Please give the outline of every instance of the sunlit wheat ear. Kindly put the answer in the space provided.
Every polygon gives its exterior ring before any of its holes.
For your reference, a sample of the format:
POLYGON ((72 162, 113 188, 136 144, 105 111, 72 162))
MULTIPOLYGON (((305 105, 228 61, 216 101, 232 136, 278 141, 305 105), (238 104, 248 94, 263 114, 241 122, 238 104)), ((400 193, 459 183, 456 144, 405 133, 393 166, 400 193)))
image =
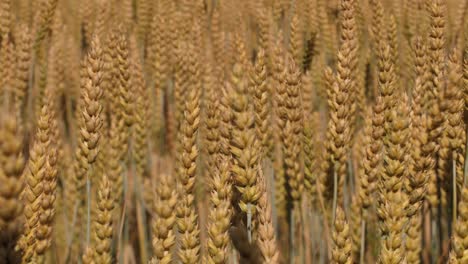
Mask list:
POLYGON ((129 42, 124 30, 120 29, 120 34, 118 39, 117 48, 117 65, 114 66, 118 68, 118 81, 119 105, 117 110, 119 114, 124 120, 127 126, 131 126, 134 122, 134 103, 135 97, 130 88, 131 84, 130 79, 130 59, 129 42))
POLYGON ((270 105, 269 97, 270 93, 270 88, 267 83, 267 71, 265 57, 265 51, 262 50, 261 49, 257 55, 257 59, 255 65, 252 69, 250 76, 250 89, 254 96, 255 124, 256 135, 260 142, 261 142, 263 155, 267 154, 269 150, 269 142, 271 134, 271 122, 269 113, 270 105))
MULTIPOLYGON (((200 241, 199 235, 198 216, 195 206, 194 199, 194 192, 195 178, 197 174, 197 159, 199 151, 197 143, 197 139, 200 120, 200 97, 201 91, 200 86, 194 85, 187 95, 185 103, 185 109, 183 119, 181 125, 181 133, 179 145, 181 143, 181 154, 178 161, 178 179, 180 184, 179 189, 180 199, 177 208, 177 224, 180 236, 180 247, 178 251, 179 257, 183 263, 196 263, 199 261, 200 241)), ((192 70, 196 71, 199 69, 195 66, 198 62, 192 56, 191 61, 192 70)), ((193 48, 189 54, 194 54, 193 48)))
POLYGON ((113 230, 112 219, 113 221, 113 211, 115 202, 112 196, 112 183, 108 180, 107 176, 104 175, 101 180, 99 187, 97 205, 97 215, 94 220, 93 224, 94 242, 94 246, 93 250, 96 263, 108 264, 112 263, 112 254, 111 249, 113 230))
POLYGON ((384 35, 382 35, 386 32, 382 30, 384 27, 384 11, 383 6, 381 0, 373 0, 369 2, 372 11, 371 20, 371 30, 370 30, 372 38, 372 42, 373 46, 377 48, 381 45, 380 42, 384 40, 384 35))
POLYGON ((231 203, 232 195, 232 185, 230 181, 231 176, 229 162, 226 160, 217 160, 220 164, 218 170, 214 171, 214 173, 211 177, 211 187, 212 185, 210 196, 211 206, 208 218, 209 219, 208 230, 209 238, 207 243, 208 257, 211 263, 225 263, 229 258, 229 244, 230 238, 229 233, 229 229, 231 225, 231 217, 233 212, 231 203))
POLYGON ((259 222, 258 227, 258 236, 257 241, 266 263, 279 263, 279 257, 280 253, 278 250, 278 244, 273 224, 272 213, 272 206, 270 200, 270 196, 267 182, 264 174, 261 169, 259 172, 259 184, 261 191, 261 196, 258 202, 257 208, 258 212, 257 218, 259 222))
POLYGON ((52 22, 55 15, 57 6, 59 1, 57 0, 46 0, 40 7, 39 14, 35 17, 37 25, 36 27, 34 45, 36 53, 38 49, 42 43, 49 33, 52 22))
POLYGON ((176 221, 176 217, 175 210, 177 202, 177 192, 175 189, 175 182, 168 174, 163 174, 159 176, 160 183, 156 189, 156 195, 153 209, 155 216, 152 225, 153 238, 152 241, 154 255, 153 260, 159 263, 171 263, 173 260, 173 255, 172 248, 176 241, 176 237, 173 228, 176 221))
POLYGON ((22 237, 18 242, 17 247, 23 251, 23 263, 33 263, 35 257, 37 257, 36 248, 38 241, 35 235, 39 222, 39 218, 41 211, 41 199, 44 194, 44 183, 47 171, 47 153, 50 136, 50 128, 49 124, 50 120, 50 113, 48 107, 44 106, 41 111, 41 115, 38 120, 35 141, 30 151, 30 156, 28 162, 28 168, 25 177, 26 186, 23 192, 23 201, 25 205, 24 209, 25 223, 22 237))
POLYGON ((43 192, 40 198, 40 203, 41 207, 39 213, 39 219, 37 229, 35 235, 37 242, 35 250, 36 254, 41 258, 45 255, 46 251, 50 248, 52 240, 53 223, 55 218, 56 204, 55 205, 56 196, 58 169, 58 149, 59 147, 57 143, 58 137, 58 127, 57 116, 54 108, 56 97, 50 89, 46 91, 46 95, 48 104, 45 106, 49 108, 50 115, 49 124, 49 141, 47 146, 46 163, 44 178, 42 184, 43 192))
POLYGON ((332 171, 332 175, 323 180, 327 187, 333 188, 333 191, 327 192, 328 197, 334 196, 334 204, 341 203, 343 196, 343 191, 346 175, 346 170, 350 140, 349 113, 350 88, 348 80, 340 85, 337 83, 336 78, 331 69, 328 68, 324 71, 327 79, 327 88, 328 98, 327 102, 330 108, 327 132, 327 139, 326 143, 327 147, 327 158, 326 171, 332 171))
POLYGON ((418 262, 421 249, 421 207, 428 188, 430 172, 434 167, 435 163, 432 154, 436 146, 433 142, 429 141, 429 132, 427 124, 427 116, 423 110, 424 104, 423 95, 423 86, 418 78, 413 91, 412 118, 412 132, 410 142, 414 147, 410 152, 412 164, 413 177, 408 177, 405 185, 409 198, 409 206, 407 210, 407 215, 410 220, 407 235, 406 245, 408 252, 407 260, 412 263, 418 262))
POLYGON ((294 12, 294 9, 293 11, 294 13, 291 19, 290 24, 290 30, 289 49, 289 53, 293 55, 294 60, 297 65, 302 65, 302 59, 304 50, 304 46, 303 29, 301 23, 301 21, 298 14, 298 11, 294 12))
POLYGON ((366 210, 372 205, 372 199, 369 197, 375 197, 375 193, 380 175, 382 172, 382 166, 384 130, 384 124, 385 120, 384 115, 384 106, 382 97, 377 97, 376 101, 372 109, 371 125, 369 128, 369 141, 366 150, 366 155, 363 164, 365 173, 361 182, 364 183, 360 193, 361 199, 363 203, 363 209, 366 210))
POLYGON ((405 246, 403 240, 404 229, 407 219, 405 211, 409 205, 409 200, 407 195, 404 191, 403 183, 409 169, 407 161, 409 157, 408 148, 408 141, 410 134, 410 110, 408 104, 408 99, 405 94, 403 97, 403 103, 392 109, 385 110, 389 122, 388 127, 390 133, 387 140, 384 140, 384 167, 382 175, 379 182, 379 193, 378 200, 379 202, 377 211, 380 221, 380 228, 384 239, 381 240, 381 248, 378 260, 382 263, 398 263, 406 260, 406 255, 405 246))
POLYGON ((230 150, 233 160, 231 170, 233 174, 234 183, 239 197, 237 208, 234 209, 240 211, 246 216, 248 239, 252 242, 250 220, 256 215, 256 205, 260 195, 257 183, 258 179, 258 175, 257 171, 260 158, 260 145, 253 128, 254 120, 249 103, 248 91, 242 65, 240 63, 236 63, 233 68, 231 79, 227 84, 227 91, 229 95, 229 103, 232 114, 231 122, 232 126, 230 145, 230 150))
POLYGON ((461 263, 468 259, 468 255, 466 251, 466 246, 464 242, 468 236, 467 228, 468 214, 468 208, 466 202, 468 198, 468 188, 465 186, 463 186, 461 192, 461 197, 458 209, 458 218, 454 228, 454 232, 452 240, 452 248, 451 257, 452 257, 461 262, 452 262, 455 263, 461 263))
POLYGON ((351 242, 349 226, 347 221, 345 217, 345 214, 341 206, 338 206, 335 215, 334 227, 332 236, 333 236, 334 245, 332 253, 332 259, 331 263, 342 264, 347 264, 352 262, 351 254, 351 248, 352 242, 351 242))
POLYGON ((356 120, 357 102, 357 98, 359 93, 358 88, 358 63, 359 39, 355 16, 355 5, 356 7, 355 0, 343 0, 340 7, 341 15, 340 19, 341 33, 340 37, 341 43, 338 51, 336 71, 337 69, 336 79, 340 90, 349 90, 349 102, 347 102, 347 106, 349 109, 349 125, 352 134, 353 132, 356 120))

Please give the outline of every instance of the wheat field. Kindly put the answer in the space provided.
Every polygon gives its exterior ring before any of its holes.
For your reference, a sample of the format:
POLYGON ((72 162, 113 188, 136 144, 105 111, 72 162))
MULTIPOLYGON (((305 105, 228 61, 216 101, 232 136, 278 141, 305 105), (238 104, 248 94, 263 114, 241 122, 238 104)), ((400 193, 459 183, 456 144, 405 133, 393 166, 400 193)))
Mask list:
POLYGON ((0 0, 0 264, 167 264, 171 263, 196 264, 267 264, 468 263, 468 139, 468 0, 0 0))

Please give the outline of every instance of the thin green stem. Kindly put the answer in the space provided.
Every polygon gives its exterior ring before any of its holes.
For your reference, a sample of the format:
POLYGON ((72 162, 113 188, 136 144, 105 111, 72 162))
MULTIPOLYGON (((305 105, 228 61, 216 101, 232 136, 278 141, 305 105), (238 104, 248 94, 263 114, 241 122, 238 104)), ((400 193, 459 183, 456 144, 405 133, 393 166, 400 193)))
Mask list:
POLYGON ((252 217, 251 206, 252 206, 249 202, 247 205, 247 228, 248 242, 251 243, 252 243, 252 217))
MULTIPOLYGON (((465 151, 465 160, 464 169, 464 173, 463 177, 464 179, 463 181, 465 186, 467 186, 468 184, 468 177, 465 176, 468 175, 468 162, 465 161, 468 161, 468 136, 466 138, 465 151)), ((467 135, 468 135, 468 126, 466 131, 467 135)))
POLYGON ((290 214, 290 263, 293 264, 295 263, 295 261, 297 253, 295 242, 295 211, 297 207, 296 201, 293 205, 292 210, 292 211, 290 214))
POLYGON ((365 247, 365 243, 366 225, 366 221, 363 215, 363 218, 361 222, 361 237, 360 254, 360 259, 359 263, 362 264, 364 263, 365 247))
POLYGON ((86 236, 86 243, 87 247, 90 247, 90 243, 91 223, 91 182, 89 178, 89 172, 88 170, 86 182, 87 203, 87 217, 86 236))
POLYGON ((453 188, 452 192, 453 196, 453 200, 452 217, 453 217, 452 222, 454 224, 456 223, 457 215, 457 185, 456 162, 454 156, 452 159, 452 180, 453 188))
MULTIPOLYGON (((333 187, 333 198, 332 215, 332 223, 334 223, 335 222, 335 218, 337 203, 338 182, 338 177, 336 172, 336 168, 334 166, 333 175, 333 180, 334 184, 333 187)), ((333 224, 332 225, 332 230, 334 229, 333 224)))

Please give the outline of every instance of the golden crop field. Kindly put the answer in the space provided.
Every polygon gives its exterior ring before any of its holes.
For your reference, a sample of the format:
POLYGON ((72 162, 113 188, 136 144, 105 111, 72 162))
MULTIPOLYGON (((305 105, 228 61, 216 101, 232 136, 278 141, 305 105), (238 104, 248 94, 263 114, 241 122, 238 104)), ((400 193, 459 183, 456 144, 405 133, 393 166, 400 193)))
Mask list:
POLYGON ((0 0, 0 264, 222 264, 333 264, 468 263, 468 167, 467 158, 468 90, 468 0, 0 0))

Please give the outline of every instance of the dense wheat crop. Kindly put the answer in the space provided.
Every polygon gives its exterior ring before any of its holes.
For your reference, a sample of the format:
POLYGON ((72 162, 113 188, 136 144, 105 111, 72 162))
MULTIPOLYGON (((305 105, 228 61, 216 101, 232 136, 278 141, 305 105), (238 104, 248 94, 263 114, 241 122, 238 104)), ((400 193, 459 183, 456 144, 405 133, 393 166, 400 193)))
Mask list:
POLYGON ((264 264, 468 263, 468 139, 468 0, 0 0, 0 264, 133 264, 197 264, 264 264))

